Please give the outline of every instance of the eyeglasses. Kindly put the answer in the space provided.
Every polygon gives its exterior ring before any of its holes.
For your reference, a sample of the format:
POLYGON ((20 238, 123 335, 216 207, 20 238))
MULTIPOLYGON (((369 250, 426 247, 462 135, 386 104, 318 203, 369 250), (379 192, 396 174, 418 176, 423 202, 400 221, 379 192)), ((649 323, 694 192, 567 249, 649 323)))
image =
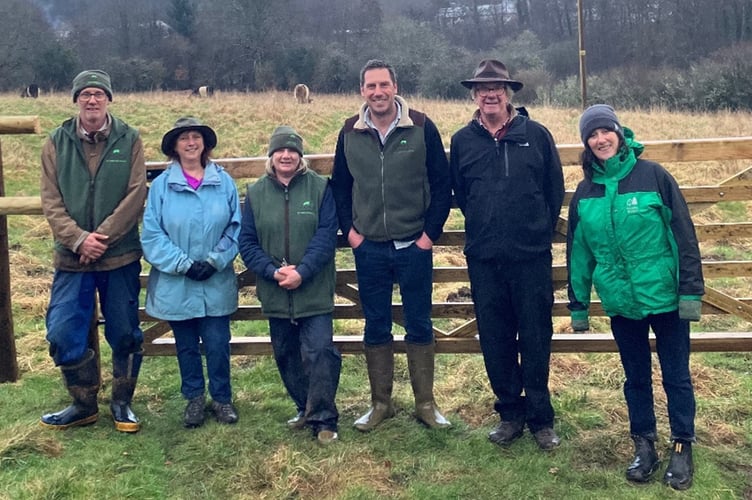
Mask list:
POLYGON ((482 97, 486 97, 492 94, 495 95, 500 95, 506 92, 506 86, 502 85, 495 87, 476 87, 475 92, 478 96, 482 97))
POLYGON ((106 93, 102 92, 96 92, 92 93, 88 92, 83 92, 79 94, 78 98, 85 101, 89 101, 92 98, 99 102, 103 101, 107 97, 106 93))

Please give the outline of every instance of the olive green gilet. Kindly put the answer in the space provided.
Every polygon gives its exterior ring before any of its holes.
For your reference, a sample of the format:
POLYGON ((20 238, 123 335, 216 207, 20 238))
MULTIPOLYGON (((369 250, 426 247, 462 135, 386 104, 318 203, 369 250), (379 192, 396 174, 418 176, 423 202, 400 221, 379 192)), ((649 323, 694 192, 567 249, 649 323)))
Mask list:
MULTIPOLYGON (((251 203, 259 243, 266 254, 273 258, 275 266, 281 266, 283 258, 287 264, 298 265, 303 257, 309 242, 316 232, 319 224, 319 210, 327 185, 327 179, 309 170, 294 177, 287 188, 266 175, 248 187, 246 203, 251 203)), ((257 277, 256 291, 265 315, 280 318, 298 318, 333 312, 334 307, 335 265, 333 259, 318 273, 295 290, 288 291, 278 286, 276 282, 257 277)))
MULTIPOLYGON (((67 212, 84 231, 95 231, 104 220, 112 213, 127 194, 131 171, 132 146, 138 137, 138 131, 116 118, 112 117, 112 126, 103 151, 96 173, 93 178, 88 168, 81 140, 76 133, 76 119, 72 118, 66 121, 52 133, 51 137, 56 149, 57 181, 67 212)), ((138 233, 138 224, 134 224, 130 231, 117 243, 109 246, 102 259, 141 250, 138 233)), ((60 253, 74 255, 71 251, 58 242, 55 242, 55 250, 60 253)))

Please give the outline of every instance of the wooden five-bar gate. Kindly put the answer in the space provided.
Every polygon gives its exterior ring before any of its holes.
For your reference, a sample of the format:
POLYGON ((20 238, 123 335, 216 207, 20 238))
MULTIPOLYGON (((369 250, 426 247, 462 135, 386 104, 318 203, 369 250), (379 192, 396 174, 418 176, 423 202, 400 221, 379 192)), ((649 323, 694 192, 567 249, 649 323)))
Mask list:
MULTIPOLYGON (((7 215, 42 215, 40 197, 5 197, 2 175, 2 151, 0 147, 0 382, 16 380, 18 376, 11 310, 7 215)), ((752 160, 752 137, 656 141, 645 141, 644 157, 663 164, 676 163, 752 160)), ((752 323, 752 299, 734 296, 711 285, 718 278, 752 278, 752 260, 723 260, 703 256, 703 270, 706 280, 706 293, 703 299, 703 314, 735 316, 752 323)), ((448 328, 434 327, 438 353, 480 353, 472 301, 466 298, 461 302, 433 301, 432 316, 435 320, 450 319, 455 326, 448 328)), ((752 202, 752 168, 747 166, 738 173, 713 185, 703 186, 683 186, 682 191, 692 209, 727 201, 752 202)), ((752 332, 746 331, 692 332, 692 350, 697 351, 752 351, 752 332)), ((616 352, 616 346, 610 333, 555 333, 552 342, 553 352, 616 352)), ((337 269, 335 319, 362 319, 354 269, 337 269)), ((168 324, 148 316, 142 309, 140 314, 145 336, 144 351, 146 355, 175 355, 175 348, 168 324)), ((695 222, 700 242, 724 241, 739 242, 752 237, 752 222, 720 223, 699 223, 695 222)), ((265 158, 216 159, 236 179, 258 178, 263 172, 265 158)), ((266 355, 272 352, 269 336, 232 336, 231 353, 237 355, 266 355)), ((0 117, 0 134, 39 133, 38 119, 34 117, 0 117)), ((434 283, 464 285, 468 282, 467 267, 439 267, 434 267, 434 283)), ((335 335, 335 341, 341 352, 349 354, 362 352, 362 334, 335 335)), ((258 304, 243 304, 231 318, 235 321, 266 321, 258 304)), ((436 247, 453 247, 459 253, 464 242, 464 231, 448 229, 436 243, 436 247)), ((567 167, 578 165, 581 145, 560 145, 558 149, 563 163, 567 167)), ((331 172, 333 154, 307 155, 313 169, 325 175, 331 172)), ((558 264, 552 268, 555 288, 560 289, 566 284, 566 265, 558 264)), ((554 246, 564 245, 566 236, 566 211, 564 207, 557 229, 554 246)), ((256 285, 254 273, 244 270, 238 273, 238 286, 243 289, 256 285)), ((556 299, 552 313, 554 317, 569 316, 565 299, 556 299)), ((165 166, 165 162, 148 162, 149 176, 153 179, 165 166)), ((396 302, 392 305, 395 324, 403 325, 402 305, 396 302)), ((591 305, 591 316, 604 316, 598 300, 591 305)), ((397 352, 404 352, 403 336, 395 336, 397 352)), ((98 342, 95 320, 92 329, 91 342, 98 342)), ((340 236, 339 247, 347 247, 345 239, 340 236)), ((566 208, 572 192, 568 191, 564 204, 566 208)), ((146 284, 146 276, 142 276, 142 287, 146 284)))

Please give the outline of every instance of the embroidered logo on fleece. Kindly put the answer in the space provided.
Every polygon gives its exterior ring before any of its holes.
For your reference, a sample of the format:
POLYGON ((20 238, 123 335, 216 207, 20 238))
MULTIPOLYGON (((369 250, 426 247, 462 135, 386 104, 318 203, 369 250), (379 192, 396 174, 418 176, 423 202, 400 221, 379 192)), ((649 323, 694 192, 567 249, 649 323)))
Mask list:
POLYGON ((315 215, 313 210, 312 209, 312 203, 310 200, 306 200, 301 203, 301 207, 300 208, 297 212, 298 215, 315 215))

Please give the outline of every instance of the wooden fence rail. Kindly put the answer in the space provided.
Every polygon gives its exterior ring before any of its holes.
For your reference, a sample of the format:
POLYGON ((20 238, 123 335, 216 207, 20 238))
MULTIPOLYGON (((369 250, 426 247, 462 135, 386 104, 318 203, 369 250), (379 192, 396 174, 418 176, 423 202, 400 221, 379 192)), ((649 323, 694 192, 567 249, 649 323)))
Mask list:
MULTIPOLYGON (((0 192, 0 258, 0 341, 0 382, 18 379, 10 309, 10 291, 6 215, 42 215, 40 197, 6 197, 0 192)), ((677 163, 737 160, 752 160, 752 137, 663 141, 646 141, 643 157, 663 163, 677 163)), ((434 327, 437 340, 437 353, 480 353, 472 301, 468 298, 461 302, 433 301, 432 314, 436 324, 444 324, 443 319, 452 320, 449 328, 434 327)), ((752 202, 752 169, 746 168, 733 176, 712 186, 682 186, 682 192, 693 210, 726 201, 752 202)), ((610 333, 555 333, 551 347, 554 352, 616 352, 616 346, 610 333)), ((752 351, 752 332, 729 332, 691 333, 693 351, 752 351)), ((734 296, 707 285, 707 292, 703 300, 703 314, 733 315, 752 323, 752 299, 734 296)), ((337 269, 335 319, 362 319, 354 269, 337 269)), ((148 316, 142 308, 140 315, 145 337, 144 354, 160 356, 175 355, 175 348, 168 324, 148 316)), ((724 240, 737 241, 752 237, 751 222, 695 224, 700 242, 724 240)), ((752 277, 752 261, 729 261, 703 256, 703 269, 706 279, 752 277)), ((234 179, 253 179, 262 175, 266 157, 217 159, 234 179)), ((231 343, 231 353, 247 355, 266 355, 272 352, 269 336, 233 336, 231 343)), ((434 268, 434 283, 468 285, 467 267, 439 267, 434 268)), ((38 133, 38 120, 36 127, 27 117, 0 117, 0 133, 38 133)), ((362 353, 362 335, 335 335, 335 342, 343 353, 362 353)), ((243 304, 231 318, 235 321, 266 321, 258 304, 243 304)), ((452 247, 459 252, 464 242, 464 231, 447 230, 436 244, 437 248, 452 247)), ((331 172, 333 154, 307 155, 313 169, 325 175, 331 172)), ((558 149, 565 166, 577 166, 581 145, 560 145, 558 149)), ((249 270, 238 272, 238 283, 241 291, 255 286, 255 276, 249 270)), ((554 265, 552 271, 555 287, 559 289, 566 285, 566 270, 564 265, 554 265)), ((562 246, 566 238, 565 208, 557 227, 554 246, 562 246)), ((569 316, 565 300, 556 300, 552 312, 555 317, 569 316)), ((148 162, 149 180, 157 176, 166 166, 166 162, 148 162)), ((402 325, 402 304, 392 305, 395 323, 402 325)), ((600 316, 604 314, 596 300, 592 305, 591 316, 600 316)), ((404 352, 404 337, 397 335, 395 345, 398 352, 404 352)), ((2 189, 2 158, 0 153, 0 189, 2 189)), ((347 247, 344 238, 340 237, 339 248, 347 247)), ((571 199, 572 192, 568 190, 564 205, 571 199)), ((146 285, 146 276, 141 276, 142 286, 146 285)))

